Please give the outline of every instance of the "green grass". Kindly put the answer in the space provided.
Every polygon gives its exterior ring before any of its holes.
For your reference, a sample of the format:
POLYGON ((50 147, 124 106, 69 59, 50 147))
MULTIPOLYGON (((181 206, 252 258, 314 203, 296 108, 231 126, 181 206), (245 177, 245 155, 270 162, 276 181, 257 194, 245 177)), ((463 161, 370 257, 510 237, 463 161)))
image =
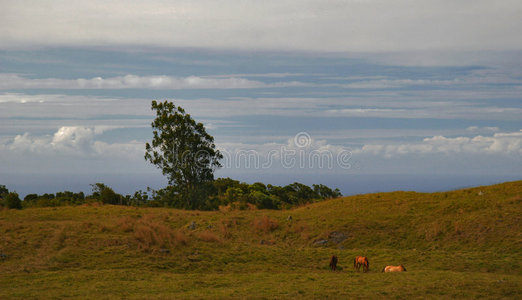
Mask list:
POLYGON ((430 194, 400 192, 360 195, 325 201, 286 211, 261 210, 205 212, 155 208, 140 208, 113 206, 84 206, 0 211, 0 252, 10 256, 0 262, 0 298, 139 298, 369 298, 518 298, 522 293, 522 180, 493 186, 430 194), (358 273, 353 270, 353 258, 357 255, 366 255, 370 261, 370 273, 358 273), (404 273, 381 273, 382 266, 402 263, 409 271, 404 273), (339 257, 340 272, 331 272, 328 268, 329 257, 334 254, 339 257), (341 233, 345 240, 332 241, 332 232, 341 233), (329 240, 326 245, 315 244, 320 239, 329 240), (194 221, 197 229, 190 229, 189 224, 194 221))

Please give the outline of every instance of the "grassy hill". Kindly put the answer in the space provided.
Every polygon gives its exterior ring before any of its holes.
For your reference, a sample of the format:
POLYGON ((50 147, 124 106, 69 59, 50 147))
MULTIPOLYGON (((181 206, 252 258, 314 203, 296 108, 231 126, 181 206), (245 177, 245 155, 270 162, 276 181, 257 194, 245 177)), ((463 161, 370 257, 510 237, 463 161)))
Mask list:
POLYGON ((518 298, 522 292, 522 181, 439 193, 392 192, 344 197, 283 211, 262 210, 185 211, 163 208, 145 208, 99 205, 0 211, 0 252, 8 256, 0 259, 0 298, 197 298, 339 298, 354 297, 391 298, 431 297, 464 298, 490 297, 518 298), (355 273, 352 260, 355 255, 366 255, 370 261, 370 273, 355 273), (382 267, 389 264, 404 264, 408 273, 381 273, 382 267), (331 272, 328 268, 329 257, 334 254, 339 257, 340 272, 331 272))

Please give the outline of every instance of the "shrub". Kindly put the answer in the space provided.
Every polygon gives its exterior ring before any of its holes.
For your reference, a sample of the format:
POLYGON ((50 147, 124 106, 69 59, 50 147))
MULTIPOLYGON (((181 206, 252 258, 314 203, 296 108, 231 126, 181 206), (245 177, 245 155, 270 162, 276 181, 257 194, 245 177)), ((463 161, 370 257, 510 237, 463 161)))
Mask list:
POLYGON ((219 227, 220 231, 223 236, 224 239, 230 239, 231 237, 231 233, 229 229, 229 224, 222 222, 219 227))
POLYGON ((184 233, 180 230, 175 230, 164 224, 148 218, 136 222, 133 228, 134 237, 138 244, 138 248, 145 250, 150 250, 155 247, 166 248, 177 245, 185 245, 188 243, 188 239, 184 233))
POLYGON ((132 232, 135 224, 136 222, 136 220, 130 216, 127 216, 122 218, 116 222, 116 228, 122 231, 123 232, 132 232))
POLYGON ((279 224, 277 220, 270 219, 268 216, 263 216, 262 218, 256 219, 254 221, 254 228, 259 231, 264 231, 262 232, 266 233, 270 232, 278 228, 279 224))
POLYGON ((183 231, 179 230, 174 232, 174 238, 175 242, 179 245, 187 245, 189 241, 188 237, 187 237, 183 231))
POLYGON ((5 203, 7 207, 7 208, 14 209, 22 209, 22 203, 17 193, 11 192, 12 193, 8 193, 5 198, 5 203))
POLYGON ((199 233, 198 236, 199 239, 206 242, 220 242, 220 239, 214 232, 207 230, 204 231, 199 233))

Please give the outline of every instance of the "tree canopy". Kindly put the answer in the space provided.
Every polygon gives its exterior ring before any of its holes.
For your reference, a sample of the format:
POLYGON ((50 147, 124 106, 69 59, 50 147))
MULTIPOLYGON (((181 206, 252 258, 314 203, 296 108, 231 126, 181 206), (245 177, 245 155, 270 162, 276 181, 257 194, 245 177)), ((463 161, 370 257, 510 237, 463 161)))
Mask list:
POLYGON ((151 143, 146 143, 145 159, 160 168, 165 176, 167 176, 170 187, 171 196, 182 198, 186 208, 198 208, 205 199, 205 187, 214 180, 214 170, 222 166, 219 161, 223 156, 216 148, 213 137, 207 133, 203 124, 195 121, 183 108, 175 106, 172 102, 166 101, 162 102, 152 101, 151 108, 156 113, 156 117, 151 124, 153 131, 153 138, 151 143))

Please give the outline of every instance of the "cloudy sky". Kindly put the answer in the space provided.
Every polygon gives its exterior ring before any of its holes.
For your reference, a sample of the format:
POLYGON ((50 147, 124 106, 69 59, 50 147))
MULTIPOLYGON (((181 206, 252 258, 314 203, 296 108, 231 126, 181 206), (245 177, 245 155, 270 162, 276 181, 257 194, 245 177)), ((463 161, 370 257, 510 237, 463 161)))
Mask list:
POLYGON ((144 161, 144 143, 152 139, 150 100, 170 100, 186 109, 197 121, 203 122, 226 157, 216 176, 228 176, 249 182, 287 184, 292 182, 321 183, 340 188, 346 194, 403 189, 422 191, 433 191, 522 179, 522 1, 383 1, 379 0, 177 1, 0 1, 0 183, 22 194, 69 190, 90 192, 89 184, 102 181, 125 195, 148 186, 161 189, 166 183, 160 171, 144 161))

